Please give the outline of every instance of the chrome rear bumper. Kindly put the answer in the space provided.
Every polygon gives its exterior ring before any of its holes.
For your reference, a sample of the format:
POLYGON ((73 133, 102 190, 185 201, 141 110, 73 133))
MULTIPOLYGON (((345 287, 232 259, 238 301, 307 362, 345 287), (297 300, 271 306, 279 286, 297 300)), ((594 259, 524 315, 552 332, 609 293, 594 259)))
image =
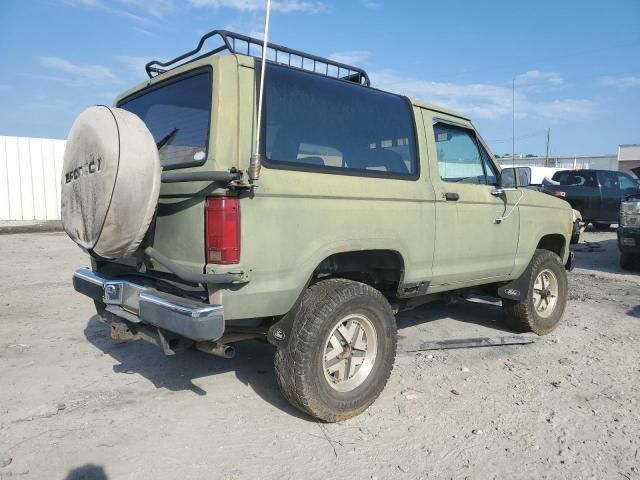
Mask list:
POLYGON ((159 291, 147 286, 126 280, 113 279, 97 273, 87 268, 80 268, 74 272, 73 283, 75 290, 93 299, 105 303, 109 312, 130 322, 137 323, 146 323, 196 341, 216 340, 224 334, 224 309, 222 305, 211 305, 159 291))

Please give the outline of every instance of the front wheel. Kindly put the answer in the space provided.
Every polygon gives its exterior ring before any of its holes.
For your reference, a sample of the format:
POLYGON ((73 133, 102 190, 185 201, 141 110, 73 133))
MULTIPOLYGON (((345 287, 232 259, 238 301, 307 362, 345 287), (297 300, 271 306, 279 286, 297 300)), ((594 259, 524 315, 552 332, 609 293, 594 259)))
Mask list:
POLYGON ((517 331, 530 331, 540 335, 546 335, 556 328, 563 316, 567 302, 568 284, 566 271, 560 257, 556 254, 547 250, 536 250, 529 273, 529 285, 526 297, 519 301, 503 299, 503 308, 508 324, 517 331))
POLYGON ((311 286, 304 293, 295 315, 289 344, 278 349, 275 356, 275 369, 279 386, 284 396, 297 408, 315 417, 330 422, 345 420, 361 413, 372 404, 382 391, 390 375, 395 357, 397 340, 395 319, 389 304, 379 291, 363 283, 342 279, 329 279, 311 286))

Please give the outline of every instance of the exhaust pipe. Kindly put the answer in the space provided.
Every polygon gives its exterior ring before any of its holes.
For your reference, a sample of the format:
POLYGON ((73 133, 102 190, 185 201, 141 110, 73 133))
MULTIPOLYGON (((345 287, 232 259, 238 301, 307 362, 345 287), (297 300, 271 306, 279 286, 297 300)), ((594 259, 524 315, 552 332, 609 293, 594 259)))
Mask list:
POLYGON ((196 342, 195 346, 197 350, 223 358, 230 359, 235 356, 235 348, 229 345, 223 344, 217 342, 211 341, 199 341, 201 342, 196 342))

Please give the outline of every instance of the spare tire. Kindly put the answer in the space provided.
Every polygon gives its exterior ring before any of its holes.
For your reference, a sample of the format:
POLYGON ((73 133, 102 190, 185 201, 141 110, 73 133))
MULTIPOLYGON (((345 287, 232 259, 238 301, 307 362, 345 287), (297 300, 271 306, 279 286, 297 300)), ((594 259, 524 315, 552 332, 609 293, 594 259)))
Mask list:
POLYGON ((140 118, 125 110, 103 106, 94 106, 83 111, 74 122, 68 138, 64 155, 61 197, 61 211, 63 227, 70 238, 86 251, 102 258, 113 259, 128 256, 134 253, 142 241, 153 219, 159 196, 161 169, 158 151, 154 138, 140 118))

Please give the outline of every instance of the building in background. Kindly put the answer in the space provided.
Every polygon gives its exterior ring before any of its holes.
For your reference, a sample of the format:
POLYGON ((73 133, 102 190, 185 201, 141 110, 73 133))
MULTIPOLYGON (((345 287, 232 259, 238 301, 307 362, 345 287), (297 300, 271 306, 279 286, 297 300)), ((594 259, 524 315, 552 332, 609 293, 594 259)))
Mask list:
POLYGON ((508 156, 497 159, 502 167, 521 166, 562 168, 563 169, 595 169, 618 170, 618 156, 614 154, 609 155, 577 156, 556 156, 547 158, 545 157, 523 157, 516 155, 515 158, 508 156))
POLYGON ((640 167, 640 144, 626 144, 618 146, 618 159, 619 167, 620 171, 624 171, 628 173, 632 173, 631 169, 635 168, 640 167))

